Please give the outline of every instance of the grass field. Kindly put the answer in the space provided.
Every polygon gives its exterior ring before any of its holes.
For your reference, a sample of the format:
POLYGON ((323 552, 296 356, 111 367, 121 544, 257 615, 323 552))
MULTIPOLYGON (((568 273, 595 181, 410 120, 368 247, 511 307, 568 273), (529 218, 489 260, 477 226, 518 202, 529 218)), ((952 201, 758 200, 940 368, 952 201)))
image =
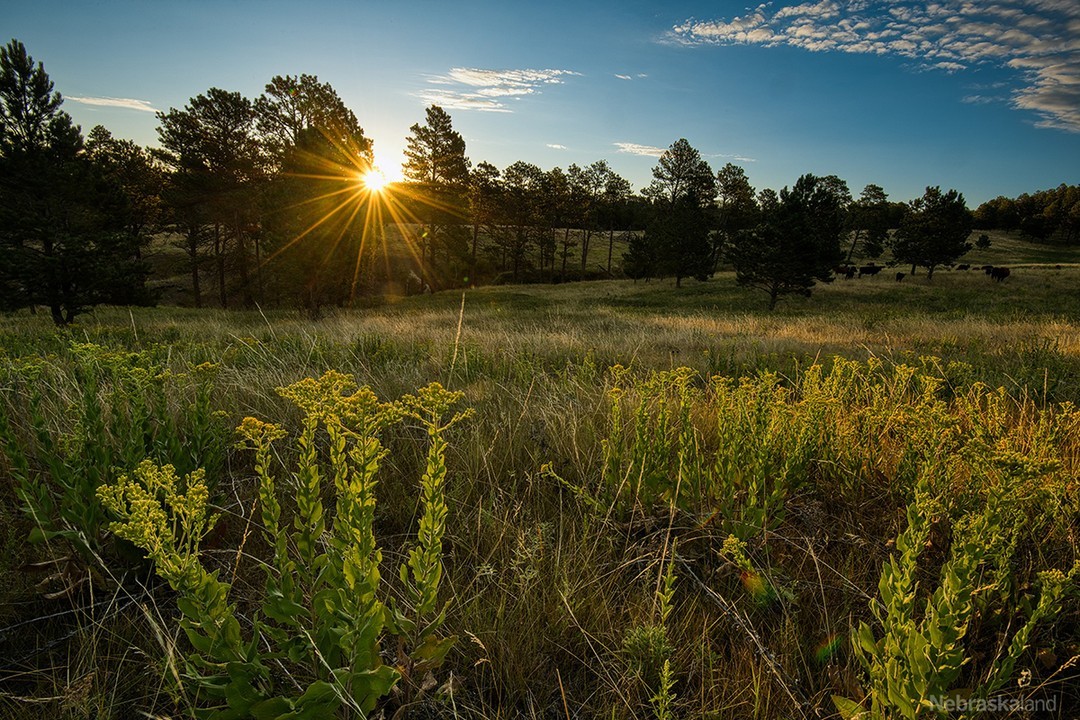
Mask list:
MULTIPOLYGON (((103 308, 58 332, 43 314, 0 317, 0 385, 5 453, 0 461, 0 715, 7 717, 184 717, 208 702, 184 674, 190 647, 181 627, 176 595, 132 546, 114 539, 86 489, 130 473, 140 456, 205 470, 220 520, 197 556, 205 568, 220 570, 245 639, 258 627, 268 558, 255 458, 234 446, 233 428, 247 415, 279 423, 297 437, 303 415, 274 389, 336 369, 392 401, 435 381, 463 394, 474 414, 448 430, 440 603, 448 603, 442 633, 458 639, 430 675, 388 628, 382 639, 383 660, 405 674, 379 706, 389 716, 487 718, 779 718, 836 716, 846 697, 881 717, 934 717, 894 699, 961 692, 1028 704, 1016 717, 1074 717, 1080 708, 1080 642, 1075 563, 1080 556, 1080 267, 1074 254, 995 235, 992 247, 964 261, 1012 266, 1013 276, 998 284, 980 271, 836 281, 765 313, 765 294, 739 288, 728 271, 705 283, 606 281, 547 286, 500 286, 403 298, 313 321, 284 312, 103 308), (43 494, 39 505, 61 519, 32 521, 20 510, 28 487, 43 494), (33 528, 51 524, 58 532, 47 542, 26 542, 33 528)), ((422 541, 417 532, 428 506, 421 492, 429 443, 418 424, 407 419, 383 431, 373 531, 382 552, 380 599, 407 605, 411 595, 397 568, 422 541)), ((273 460, 286 518, 301 517, 299 480, 288 473, 305 459, 293 441, 281 440, 273 460)), ((266 682, 295 695, 324 668, 296 669, 265 646, 266 682)), ((317 456, 332 477, 332 443, 320 433, 317 456)), ((335 493, 322 489, 330 517, 335 493)))

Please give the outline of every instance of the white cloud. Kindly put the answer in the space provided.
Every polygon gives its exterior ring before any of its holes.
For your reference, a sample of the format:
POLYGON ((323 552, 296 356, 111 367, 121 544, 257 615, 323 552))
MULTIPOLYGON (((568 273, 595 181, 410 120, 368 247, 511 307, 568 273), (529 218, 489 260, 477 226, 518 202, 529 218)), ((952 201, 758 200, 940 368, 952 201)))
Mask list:
POLYGON ((665 153, 667 149, 658 147, 624 142, 615 142, 614 145, 618 148, 618 152, 623 153, 659 158, 665 153))
POLYGON ((513 112, 500 98, 519 98, 524 96, 538 94, 545 85, 563 84, 563 77, 581 75, 575 71, 558 69, 497 69, 453 68, 445 75, 428 76, 427 83, 436 87, 426 88, 413 94, 422 100, 448 108, 494 112, 513 112))
POLYGON ((628 75, 620 74, 615 74, 615 77, 619 79, 626 80, 633 80, 632 76, 628 75))
POLYGON ((156 113, 157 109, 152 106, 149 101, 128 98, 98 97, 65 96, 64 99, 83 104, 97 106, 121 108, 145 112, 156 113))
POLYGON ((811 51, 831 51, 901 57, 917 61, 915 68, 953 73, 984 65, 1012 68, 1018 72, 1012 94, 1012 107, 1036 113, 1039 126, 1080 132, 1080 3, 1075 0, 999 0, 990 3, 967 0, 939 0, 925 4, 899 3, 894 0, 821 0, 777 7, 771 3, 759 5, 740 16, 708 20, 690 19, 673 27, 662 40, 687 45, 753 44, 768 47, 787 45, 811 51))
POLYGON ((565 145, 553 143, 547 143, 546 147, 557 150, 566 150, 567 148, 565 145))
POLYGON ((511 112, 511 110, 498 101, 458 92, 447 90, 431 89, 418 92, 414 95, 428 104, 438 105, 446 109, 476 110, 490 112, 511 112))

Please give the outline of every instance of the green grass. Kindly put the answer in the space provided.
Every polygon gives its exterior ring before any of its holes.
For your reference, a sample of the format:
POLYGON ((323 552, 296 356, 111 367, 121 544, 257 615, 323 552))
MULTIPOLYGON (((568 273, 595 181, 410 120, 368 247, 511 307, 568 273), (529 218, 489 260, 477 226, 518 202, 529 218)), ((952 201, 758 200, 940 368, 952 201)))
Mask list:
MULTIPOLYGON (((981 382, 1004 389, 1001 451, 1050 456, 1064 469, 1033 480, 1039 492, 1064 488, 1060 506, 1024 506, 1032 519, 1010 566, 1016 584, 979 614, 966 649, 976 658, 964 680, 974 682, 1012 618, 1012 602, 1044 567, 1068 568, 1078 555, 1074 533, 1064 513, 1075 510, 1080 438, 1065 426, 1049 445, 1039 438, 1033 411, 1080 398, 1080 269, 1062 255, 996 236, 985 260, 1018 268, 1004 284, 978 272, 942 272, 895 282, 891 276, 837 281, 765 312, 765 295, 737 287, 730 272, 703 283, 617 281, 477 288, 461 291, 399 299, 314 320, 288 312, 100 308, 64 331, 54 330, 45 314, 0 317, 0 400, 24 439, 30 426, 20 388, 26 362, 42 357, 48 428, 60 437, 77 432, 81 381, 72 341, 150 354, 176 374, 202 362, 218 362, 213 403, 227 429, 249 414, 297 429, 300 417, 273 389, 333 369, 352 374, 388 401, 435 381, 462 392, 475 415, 448 434, 443 596, 450 603, 445 631, 459 636, 429 695, 412 712, 417 717, 566 717, 652 717, 656 689, 629 670, 624 644, 657 625, 657 602, 671 537, 679 537, 678 580, 666 629, 676 717, 783 718, 832 709, 830 694, 858 698, 864 684, 847 636, 860 620, 873 621, 868 605, 912 497, 900 451, 921 449, 948 432, 960 445, 948 493, 960 515, 983 501, 966 468, 975 467, 974 430, 991 421, 960 401, 981 382), (904 362, 944 382, 936 404, 922 406, 902 392, 875 406, 871 380, 856 380, 819 427, 809 409, 790 408, 823 457, 788 488, 779 523, 750 541, 747 562, 761 578, 723 558, 728 528, 699 505, 675 507, 605 495, 603 442, 611 436, 610 365, 628 365, 631 394, 655 371, 686 366, 695 370, 690 418, 702 457, 718 452, 717 399, 706 391, 706 378, 777 372, 780 387, 798 387, 815 361, 831 367, 834 358, 877 359, 886 373, 904 362), (902 420, 921 423, 923 435, 904 434, 902 420), (771 587, 766 603, 747 590, 771 587)), ((26 544, 30 525, 17 508, 7 463, 0 455, 1 586, 0 622, 19 630, 0 636, 0 715, 7 717, 131 717, 137 710, 175 716, 169 654, 184 651, 172 596, 143 569, 125 579, 99 578, 71 596, 45 600, 24 563, 67 554, 63 548, 26 544)), ((224 517, 207 544, 207 563, 232 574, 240 617, 258 607, 266 547, 251 527, 254 494, 252 457, 233 450, 213 497, 224 517)), ((401 593, 394 570, 407 558, 421 513, 416 483, 427 457, 417 427, 388 431, 375 519, 389 593, 401 593)), ((1038 628, 1020 666, 1060 699, 1064 718, 1076 707, 1077 607, 1070 600, 1054 624, 1038 628)), ((931 589, 948 554, 950 523, 945 515, 933 526, 917 573, 931 589)), ((170 394, 169 413, 183 418, 188 400, 170 394)), ((738 403, 724 406, 727 418, 738 417, 738 403)), ((769 446, 783 455, 787 434, 769 446)))

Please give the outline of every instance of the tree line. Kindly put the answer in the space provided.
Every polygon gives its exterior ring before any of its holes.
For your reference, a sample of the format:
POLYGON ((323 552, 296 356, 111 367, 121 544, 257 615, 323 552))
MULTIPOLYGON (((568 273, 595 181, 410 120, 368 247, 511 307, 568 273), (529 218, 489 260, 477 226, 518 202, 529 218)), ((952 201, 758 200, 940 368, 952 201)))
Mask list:
POLYGON ((1061 184, 1057 188, 1035 192, 1031 194, 1025 193, 1015 198, 1000 196, 981 204, 975 211, 975 226, 979 229, 1000 229, 1008 232, 1017 231, 1026 238, 1037 241, 1070 244, 1080 243, 1080 185, 1061 184))
POLYGON ((448 113, 434 105, 408 132, 403 181, 377 191, 368 179, 373 165, 372 141, 333 88, 312 75, 274 76, 256 100, 215 87, 157 116, 159 147, 148 150, 96 126, 85 138, 66 113, 47 73, 15 39, 0 50, 0 308, 47 307, 60 325, 97 303, 150 303, 148 247, 168 241, 183 252, 190 304, 227 307, 280 304, 306 308, 312 315, 397 283, 399 290, 439 289, 491 282, 551 282, 600 277, 706 279, 724 265, 733 267, 739 283, 768 293, 770 307, 787 294, 808 295, 816 282, 830 281, 839 265, 892 253, 894 261, 933 270, 964 254, 974 218, 958 191, 928 188, 924 196, 908 203, 891 202, 880 185, 867 185, 856 199, 839 177, 806 175, 779 191, 753 189, 743 169, 730 163, 715 172, 685 138, 673 143, 658 161, 650 184, 639 194, 604 161, 547 170, 520 160, 501 170, 486 161, 473 165, 448 113))

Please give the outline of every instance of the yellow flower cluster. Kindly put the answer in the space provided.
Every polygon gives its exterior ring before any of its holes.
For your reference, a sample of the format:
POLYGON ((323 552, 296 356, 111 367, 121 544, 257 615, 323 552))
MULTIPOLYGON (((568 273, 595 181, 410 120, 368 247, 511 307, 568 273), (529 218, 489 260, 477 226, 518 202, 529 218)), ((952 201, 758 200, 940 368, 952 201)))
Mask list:
POLYGON ((402 412, 407 416, 418 420, 430 427, 437 427, 442 431, 461 421, 473 414, 471 408, 461 412, 455 413, 449 422, 443 425, 438 424, 441 417, 464 398, 464 393, 457 391, 450 391, 446 389, 438 382, 434 382, 420 389, 416 396, 410 395, 403 396, 400 401, 402 412))
POLYGON ((241 441, 237 443, 237 449, 257 449, 268 446, 273 442, 286 436, 287 432, 279 425, 265 422, 250 416, 244 418, 236 430, 241 437, 241 441))

